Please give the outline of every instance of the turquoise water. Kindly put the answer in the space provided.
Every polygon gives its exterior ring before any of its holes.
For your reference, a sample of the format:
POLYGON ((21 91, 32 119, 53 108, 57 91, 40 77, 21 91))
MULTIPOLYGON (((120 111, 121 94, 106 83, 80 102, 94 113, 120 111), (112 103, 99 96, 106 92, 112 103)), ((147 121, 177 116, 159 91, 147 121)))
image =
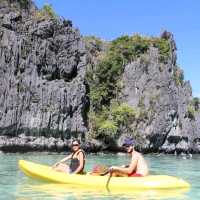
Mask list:
MULTIPOLYGON (((33 180, 23 175, 17 168, 17 163, 19 159, 24 159, 46 164, 52 164, 63 158, 64 155, 59 154, 37 153, 28 153, 26 154, 0 154, 0 199, 35 200, 43 199, 47 200, 54 199, 58 200, 73 199, 138 199, 147 200, 159 199, 188 200, 190 199, 195 200, 200 199, 200 187, 199 183, 200 179, 200 172, 199 168, 200 164, 200 156, 194 156, 190 158, 179 156, 157 154, 145 155, 145 157, 149 165, 151 174, 160 174, 173 175, 184 178, 186 180, 191 183, 192 186, 189 192, 184 193, 178 190, 172 191, 167 190, 157 193, 157 191, 134 191, 133 194, 116 193, 105 191, 101 191, 98 189, 92 192, 89 188, 83 189, 72 186, 49 184, 33 180)), ((91 154, 87 156, 87 170, 90 170, 94 164, 100 163, 104 163, 108 165, 120 165, 128 163, 129 157, 125 155, 103 154, 91 154)))

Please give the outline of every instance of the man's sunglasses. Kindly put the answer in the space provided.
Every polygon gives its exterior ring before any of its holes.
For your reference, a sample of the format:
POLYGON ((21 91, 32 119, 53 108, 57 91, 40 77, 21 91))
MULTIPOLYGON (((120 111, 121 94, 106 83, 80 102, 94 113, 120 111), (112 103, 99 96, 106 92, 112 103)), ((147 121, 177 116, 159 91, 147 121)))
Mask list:
POLYGON ((124 148, 129 148, 131 146, 129 145, 123 145, 124 148))

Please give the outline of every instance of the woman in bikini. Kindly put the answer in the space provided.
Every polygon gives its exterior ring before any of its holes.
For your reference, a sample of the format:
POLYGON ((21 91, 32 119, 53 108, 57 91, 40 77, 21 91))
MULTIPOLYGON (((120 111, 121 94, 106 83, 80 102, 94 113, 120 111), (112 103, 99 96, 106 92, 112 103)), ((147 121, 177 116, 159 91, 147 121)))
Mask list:
POLYGON ((53 165, 53 169, 57 171, 68 173, 80 174, 84 173, 85 159, 85 154, 81 148, 80 149, 80 144, 79 140, 76 139, 72 141, 72 154, 71 154, 60 161, 53 165), (71 160, 70 165, 64 164, 64 162, 69 161, 67 160, 71 160))

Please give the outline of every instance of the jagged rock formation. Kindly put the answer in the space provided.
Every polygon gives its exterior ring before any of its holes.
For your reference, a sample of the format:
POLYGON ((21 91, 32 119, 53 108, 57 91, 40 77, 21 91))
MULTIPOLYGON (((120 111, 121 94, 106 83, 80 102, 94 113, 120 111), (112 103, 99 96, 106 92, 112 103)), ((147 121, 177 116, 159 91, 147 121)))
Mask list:
POLYGON ((151 47, 147 54, 126 66, 123 75, 124 88, 122 89, 121 99, 133 107, 142 106, 146 115, 143 120, 138 121, 135 125, 135 129, 139 134, 139 147, 147 151, 161 151, 169 153, 192 152, 199 151, 199 139, 200 133, 199 116, 199 112, 195 113, 194 119, 191 119, 188 115, 188 106, 191 102, 193 98, 192 95, 192 89, 188 81, 180 83, 177 83, 175 79, 175 73, 179 70, 176 65, 176 47, 172 34, 168 33, 171 49, 170 57, 166 63, 159 62, 159 54, 158 49, 151 47))
MULTIPOLYGON (((166 31, 162 33, 160 40, 156 39, 156 43, 165 41, 165 45, 169 42, 169 51, 164 51, 163 55, 167 54, 167 59, 161 60, 161 52, 157 45, 149 45, 148 50, 141 53, 126 65, 121 67, 123 68, 121 76, 117 78, 121 88, 113 97, 112 101, 114 100, 120 103, 125 103, 135 109, 139 110, 139 116, 135 118, 132 122, 129 122, 128 127, 126 121, 118 125, 117 133, 114 137, 114 142, 121 144, 122 139, 127 135, 134 137, 137 142, 137 148, 144 152, 187 153, 191 152, 195 153, 200 152, 200 123, 199 125, 200 115, 199 108, 200 102, 198 98, 195 104, 192 95, 192 90, 189 81, 184 81, 183 71, 177 66, 176 62, 177 58, 176 53, 176 45, 172 34, 166 31)), ((113 130, 117 122, 112 113, 112 102, 104 104, 104 105, 111 114, 107 114, 104 109, 99 112, 95 117, 96 122, 93 120, 97 128, 103 129, 105 127, 105 123, 109 122, 106 127, 107 129, 113 130)), ((121 59, 121 56, 126 55, 130 55, 131 51, 128 52, 129 45, 123 46, 125 41, 130 43, 131 39, 127 37, 122 37, 113 43, 115 44, 120 41, 118 47, 122 49, 117 59, 121 59)), ((143 47, 141 43, 141 38, 136 36, 136 44, 139 52, 143 47)), ((103 73, 109 74, 109 71, 103 71, 102 75, 92 81, 97 83, 102 76, 103 78, 103 73)), ((155 39, 148 39, 143 38, 144 42, 155 40, 155 39)), ((108 150, 113 144, 108 142, 107 146, 108 150)), ((112 50, 111 54, 114 55, 119 52, 112 50)), ((98 69, 93 73, 100 73, 102 72, 98 69)), ((98 95, 98 91, 94 89, 95 95, 98 95)), ((98 134, 96 139, 100 139, 98 134)), ((104 65, 103 61, 100 66, 104 65)), ((117 117, 123 118, 122 115, 117 117)), ((116 83, 114 87, 118 87, 116 83)), ((102 83, 101 83, 104 88, 103 81, 102 83)), ((112 76, 115 76, 114 72, 112 76)), ((109 68, 112 64, 111 62, 109 68)))
MULTIPOLYGON (((104 93, 109 97, 104 101, 108 118, 106 126, 111 126, 116 132, 113 140, 107 135, 103 139, 101 135, 95 139, 91 138, 90 133, 92 124, 90 120, 89 105, 91 110, 94 102, 90 98, 91 86, 86 77, 86 65, 91 73, 96 73, 97 65, 105 55, 110 47, 110 42, 106 42, 93 37, 82 38, 78 30, 73 28, 72 23, 66 20, 61 20, 52 13, 48 14, 37 9, 30 0, 0 0, 0 149, 4 151, 20 151, 41 150, 61 151, 69 148, 69 139, 74 136, 86 136, 86 140, 83 144, 84 149, 91 151, 108 150, 118 150, 116 144, 120 145, 123 138, 127 135, 133 136, 137 142, 137 148, 145 152, 157 152, 176 153, 185 152, 200 153, 200 105, 198 100, 194 105, 190 83, 183 80, 183 73, 176 65, 176 45, 172 34, 166 31, 160 36, 167 41, 156 39, 144 39, 145 43, 151 42, 148 47, 141 43, 141 38, 136 36, 134 48, 123 43, 125 47, 124 55, 129 58, 131 51, 135 48, 133 58, 123 60, 123 69, 119 71, 122 54, 117 58, 116 66, 112 64, 116 61, 112 56, 116 56, 119 52, 114 50, 108 57, 113 59, 111 63, 107 59, 102 66, 107 73, 105 63, 110 64, 111 74, 119 73, 117 77, 110 76, 110 80, 102 76, 108 82, 105 84, 117 92, 106 91, 105 85, 101 88, 97 79, 96 90, 104 93), (111 103, 113 99, 126 104, 139 111, 139 116, 135 116, 128 129, 122 122, 117 129, 115 124, 109 124, 113 117, 109 114, 111 110, 111 103), (159 48, 155 42, 162 42, 158 45, 164 45, 168 41, 170 49, 165 59, 161 61, 159 48), (115 88, 119 82, 121 87, 115 88)), ((129 41, 129 38, 124 37, 122 42, 129 41)), ((105 73, 100 69, 97 73, 105 73)))
POLYGON ((0 95, 0 134, 5 135, 16 136, 22 133, 29 135, 62 137, 63 138, 69 137, 74 132, 85 133, 87 129, 84 118, 87 107, 86 90, 84 83, 84 78, 86 63, 86 54, 84 44, 78 30, 73 28, 71 22, 65 20, 53 19, 47 15, 42 16, 31 1, 23 1, 19 0, 15 1, 2 0, 0 3, 0 95))

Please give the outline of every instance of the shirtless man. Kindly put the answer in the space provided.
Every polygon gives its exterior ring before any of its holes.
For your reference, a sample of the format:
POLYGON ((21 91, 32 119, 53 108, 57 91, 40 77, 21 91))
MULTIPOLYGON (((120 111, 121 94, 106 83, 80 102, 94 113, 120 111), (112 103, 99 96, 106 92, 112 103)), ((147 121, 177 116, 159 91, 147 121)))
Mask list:
POLYGON ((132 156, 130 164, 128 166, 124 166, 120 167, 114 166, 111 167, 110 170, 113 174, 113 176, 121 176, 136 177, 140 177, 147 176, 148 174, 148 167, 146 161, 145 162, 143 155, 138 152, 134 149, 134 141, 130 138, 126 138, 123 144, 123 145, 126 149, 127 153, 128 153, 132 156))

